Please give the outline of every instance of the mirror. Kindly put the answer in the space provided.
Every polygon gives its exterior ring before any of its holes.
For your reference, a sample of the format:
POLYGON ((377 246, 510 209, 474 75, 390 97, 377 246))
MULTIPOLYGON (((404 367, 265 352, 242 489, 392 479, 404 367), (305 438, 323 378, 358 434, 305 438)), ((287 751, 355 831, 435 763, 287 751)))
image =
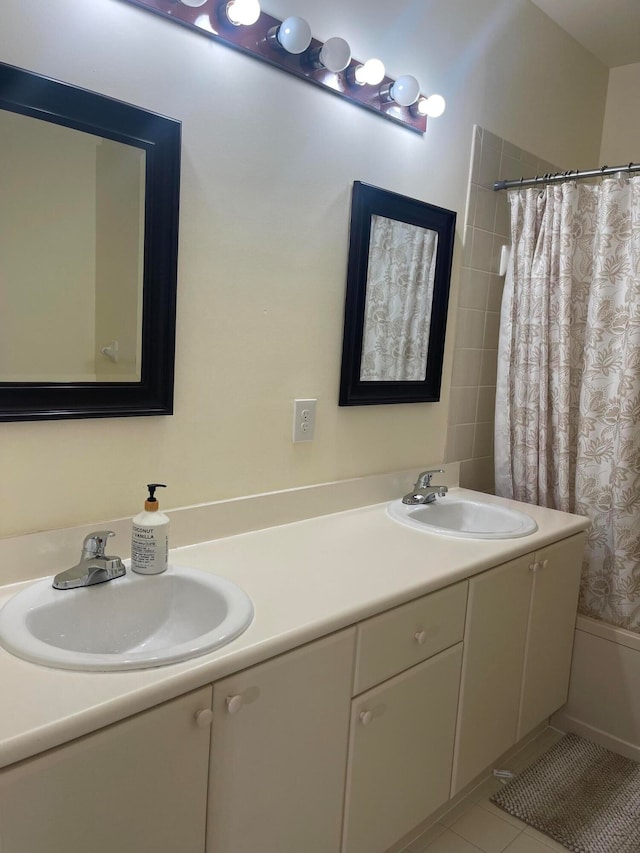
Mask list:
POLYGON ((0 167, 0 281, 2 285, 2 311, 0 315, 0 421, 167 414, 172 412, 180 152, 180 122, 0 63, 0 134, 4 151, 0 167))
POLYGON ((353 184, 342 363, 339 404, 343 406, 411 402, 431 402, 439 400, 456 216, 455 212, 358 182, 353 184))

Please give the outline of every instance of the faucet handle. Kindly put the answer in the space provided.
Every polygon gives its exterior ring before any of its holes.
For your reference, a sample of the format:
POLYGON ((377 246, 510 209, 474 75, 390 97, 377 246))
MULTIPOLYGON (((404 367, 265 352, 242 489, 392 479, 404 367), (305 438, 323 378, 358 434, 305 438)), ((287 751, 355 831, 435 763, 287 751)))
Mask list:
POLYGON ((417 489, 425 488, 430 486, 431 482, 432 476, 437 473, 444 473, 444 469, 433 469, 421 472, 418 476, 415 487, 417 489))
POLYGON ((105 530, 93 532, 86 536, 83 543, 83 550, 81 559, 101 558, 105 558, 105 548, 108 538, 115 536, 114 531, 105 530))

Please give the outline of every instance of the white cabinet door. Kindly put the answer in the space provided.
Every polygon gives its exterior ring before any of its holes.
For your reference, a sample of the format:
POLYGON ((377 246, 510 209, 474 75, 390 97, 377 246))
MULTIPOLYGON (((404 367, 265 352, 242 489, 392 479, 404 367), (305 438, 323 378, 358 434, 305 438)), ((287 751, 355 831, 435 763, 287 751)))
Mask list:
POLYGON ((11 767, 0 772, 0 850, 4 853, 175 853, 201 853, 204 849, 208 758, 210 728, 198 726, 196 714, 203 709, 210 714, 211 688, 207 687, 11 767))
POLYGON ((455 795, 519 740, 547 718, 565 702, 567 697, 584 540, 584 534, 579 534, 471 578, 454 767, 451 795, 455 795))
POLYGON ((207 853, 335 853, 339 852, 355 638, 355 629, 349 629, 285 654, 214 684, 214 711, 207 834, 207 853))
POLYGON ((451 796, 455 795, 487 767, 494 760, 513 745, 516 739, 530 596, 533 574, 530 568, 534 560, 533 555, 526 555, 470 579, 467 620, 465 632, 461 690, 451 796))
POLYGON ((552 545, 536 553, 533 576, 533 587, 525 655, 525 662, 517 740, 523 737, 565 703, 567 699, 585 534, 579 534, 552 545))
POLYGON ((462 652, 462 644, 449 649, 366 692, 353 701, 343 845, 343 853, 382 853, 448 799, 450 782, 462 652))

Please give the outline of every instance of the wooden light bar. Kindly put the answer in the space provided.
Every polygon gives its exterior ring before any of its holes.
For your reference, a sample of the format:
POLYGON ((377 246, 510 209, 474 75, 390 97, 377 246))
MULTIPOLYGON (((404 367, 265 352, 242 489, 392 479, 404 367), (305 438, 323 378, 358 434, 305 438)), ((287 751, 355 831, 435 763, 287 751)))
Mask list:
POLYGON ((344 71, 333 72, 324 67, 315 68, 310 58, 322 46, 322 42, 312 38, 309 48, 301 54, 293 54, 273 46, 273 41, 268 39, 268 32, 281 24, 280 20, 262 12, 254 25, 236 26, 229 22, 225 13, 225 4, 210 0, 198 7, 186 5, 176 0, 123 0, 194 30, 208 37, 316 85, 403 126, 420 133, 426 133, 426 116, 418 115, 414 107, 403 107, 395 102, 382 99, 379 94, 380 90, 387 88, 395 81, 385 76, 379 85, 350 85, 355 69, 363 63, 353 59, 344 71))

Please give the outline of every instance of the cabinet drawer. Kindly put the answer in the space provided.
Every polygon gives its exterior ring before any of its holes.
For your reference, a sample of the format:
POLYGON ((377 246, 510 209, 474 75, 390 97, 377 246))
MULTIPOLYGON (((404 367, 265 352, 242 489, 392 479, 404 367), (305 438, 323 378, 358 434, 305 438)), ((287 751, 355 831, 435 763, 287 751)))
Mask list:
POLYGON ((357 628, 357 646, 354 682, 354 696, 363 691, 455 644, 463 638, 468 582, 464 581, 362 622, 357 628))

